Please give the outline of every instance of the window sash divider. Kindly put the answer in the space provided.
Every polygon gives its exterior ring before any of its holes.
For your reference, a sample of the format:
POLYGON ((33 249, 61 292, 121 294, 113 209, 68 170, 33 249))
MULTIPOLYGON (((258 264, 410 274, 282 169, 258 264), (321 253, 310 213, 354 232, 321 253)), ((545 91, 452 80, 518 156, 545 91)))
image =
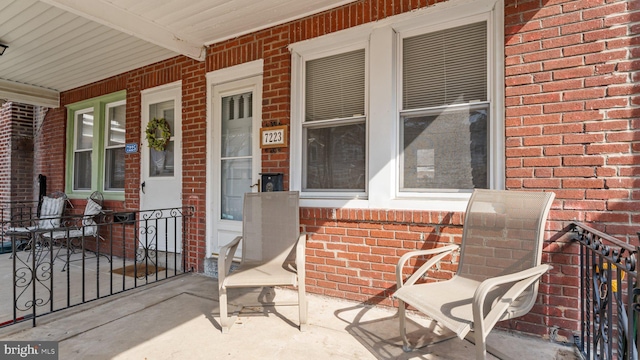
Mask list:
POLYGON ((317 128, 335 126, 340 126, 361 123, 366 122, 366 115, 361 115, 363 116, 344 118, 339 118, 335 119, 323 120, 307 121, 303 123, 303 127, 308 128, 317 128))

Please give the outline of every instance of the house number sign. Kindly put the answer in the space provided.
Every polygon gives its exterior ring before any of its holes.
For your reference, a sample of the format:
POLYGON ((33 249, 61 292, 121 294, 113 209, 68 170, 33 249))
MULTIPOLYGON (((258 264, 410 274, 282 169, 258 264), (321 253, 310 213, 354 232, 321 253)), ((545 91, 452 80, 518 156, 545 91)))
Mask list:
POLYGON ((287 125, 283 125, 267 128, 261 128, 260 131, 261 142, 260 144, 261 148, 287 147, 287 125))

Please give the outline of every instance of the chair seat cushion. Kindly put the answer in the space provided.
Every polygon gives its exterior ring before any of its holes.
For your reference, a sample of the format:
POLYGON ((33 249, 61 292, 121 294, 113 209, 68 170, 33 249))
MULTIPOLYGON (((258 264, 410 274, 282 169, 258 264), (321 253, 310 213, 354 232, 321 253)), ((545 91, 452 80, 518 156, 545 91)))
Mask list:
POLYGON ((472 280, 456 276, 450 280, 438 282, 414 285, 401 288, 394 293, 394 297, 402 300, 457 334, 459 338, 463 339, 472 328, 473 322, 472 300, 477 287, 479 286, 479 282, 472 280))
POLYGON ((255 287, 271 285, 280 286, 284 286, 288 285, 297 286, 296 273, 286 269, 280 264, 274 262, 265 264, 245 261, 234 271, 225 277, 222 286, 227 288, 238 287, 255 287))
POLYGON ((83 236, 88 237, 95 236, 95 231, 88 231, 92 227, 86 227, 84 233, 82 229, 72 229, 68 231, 64 230, 45 232, 41 235, 46 238, 59 239, 63 239, 68 237, 71 238, 78 238, 83 236))
POLYGON ((37 227, 35 226, 31 226, 27 227, 10 227, 6 229, 6 234, 9 235, 16 235, 27 234, 37 229, 37 227))

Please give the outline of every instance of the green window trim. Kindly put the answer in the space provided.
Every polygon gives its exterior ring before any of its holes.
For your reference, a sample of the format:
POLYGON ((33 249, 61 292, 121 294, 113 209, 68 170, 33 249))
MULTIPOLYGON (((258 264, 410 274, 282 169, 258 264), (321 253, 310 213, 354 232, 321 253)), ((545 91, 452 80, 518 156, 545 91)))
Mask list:
POLYGON ((126 90, 122 90, 117 92, 67 105, 66 154, 65 191, 70 198, 83 199, 89 196, 90 193, 97 190, 103 192, 105 200, 124 200, 124 190, 114 190, 104 191, 105 145, 105 134, 106 108, 107 104, 116 102, 126 100, 126 90), (91 162, 91 190, 74 190, 74 181, 75 125, 75 113, 87 109, 93 109, 94 119, 96 119, 93 128, 93 140, 91 162))

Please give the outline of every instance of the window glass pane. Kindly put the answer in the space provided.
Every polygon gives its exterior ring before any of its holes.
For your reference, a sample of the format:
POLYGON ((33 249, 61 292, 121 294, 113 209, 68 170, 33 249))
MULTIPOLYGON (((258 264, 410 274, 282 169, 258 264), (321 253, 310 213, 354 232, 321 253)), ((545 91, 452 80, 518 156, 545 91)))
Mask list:
POLYGON ((401 185, 403 190, 419 191, 425 189, 462 189, 487 188, 488 184, 487 171, 488 167, 487 158, 488 149, 487 142, 488 105, 484 104, 463 109, 450 110, 438 113, 430 112, 417 115, 402 116, 402 180, 401 185))
POLYGON ((93 142, 93 129, 94 119, 93 112, 84 112, 76 115, 76 150, 87 149, 91 149, 93 142))
POLYGON ((305 120, 309 121, 364 116, 365 94, 365 49, 308 61, 306 65, 305 110, 305 120))
POLYGON ((222 99, 222 122, 221 126, 222 137, 221 150, 222 157, 228 157, 251 156, 252 148, 252 92, 224 97, 222 99))
POLYGON ((165 151, 157 151, 151 148, 146 148, 150 151, 149 174, 150 177, 159 177, 174 176, 174 142, 173 140, 168 143, 165 151))
POLYGON ((486 22, 480 22, 403 39, 403 108, 406 110, 487 100, 487 39, 486 22))
POLYGON ((107 142, 108 140, 107 146, 125 145, 125 133, 126 123, 125 104, 117 106, 108 108, 108 121, 106 122, 108 135, 107 142))
POLYGON ((91 160, 92 150, 86 151, 76 152, 74 158, 74 189, 79 190, 87 190, 91 189, 91 160))
POLYGON ((105 169, 105 190, 124 190, 125 168, 125 151, 124 147, 120 147, 106 150, 105 169))
POLYGON ((221 194, 221 218, 229 220, 242 220, 242 206, 244 193, 249 192, 252 184, 251 178, 252 170, 251 158, 246 159, 234 159, 222 160, 221 165, 221 185, 222 189, 221 194))
POLYGON ((317 128, 309 128, 305 129, 306 151, 306 180, 305 189, 324 189, 365 191, 365 169, 366 129, 365 123, 359 123, 340 126, 317 128))

